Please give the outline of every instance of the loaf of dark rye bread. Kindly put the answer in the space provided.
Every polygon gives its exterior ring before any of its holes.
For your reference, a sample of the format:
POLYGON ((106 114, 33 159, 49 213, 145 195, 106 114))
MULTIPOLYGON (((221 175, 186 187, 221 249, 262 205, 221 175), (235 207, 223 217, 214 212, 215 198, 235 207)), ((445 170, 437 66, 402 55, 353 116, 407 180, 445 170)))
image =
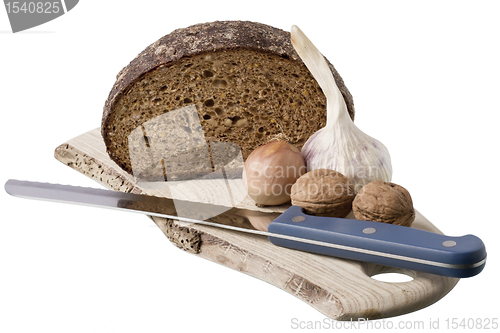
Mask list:
MULTIPOLYGON (((109 157, 128 173, 134 173, 128 148, 137 150, 150 145, 152 138, 158 146, 166 133, 147 134, 143 125, 171 111, 188 106, 195 106, 207 142, 231 142, 241 147, 243 160, 256 148, 277 135, 281 135, 300 149, 310 136, 326 124, 326 99, 320 88, 293 48, 289 32, 259 23, 240 21, 218 21, 210 23, 199 24, 176 30, 150 45, 125 67, 121 70, 105 104, 101 127, 101 132, 109 157), (144 145, 129 146, 129 137, 135 129, 142 129, 144 136, 144 145)), ((140 168, 146 178, 156 179, 173 175, 173 179, 181 179, 177 175, 186 169, 186 164, 178 164, 171 153, 172 161, 152 161, 155 157, 144 158, 143 164, 140 168)), ((351 118, 355 117, 352 97, 335 68, 329 63, 330 68, 346 102, 351 118)), ((198 174, 206 174, 206 170, 198 170, 198 174)), ((138 169, 136 159, 134 168, 138 169)))

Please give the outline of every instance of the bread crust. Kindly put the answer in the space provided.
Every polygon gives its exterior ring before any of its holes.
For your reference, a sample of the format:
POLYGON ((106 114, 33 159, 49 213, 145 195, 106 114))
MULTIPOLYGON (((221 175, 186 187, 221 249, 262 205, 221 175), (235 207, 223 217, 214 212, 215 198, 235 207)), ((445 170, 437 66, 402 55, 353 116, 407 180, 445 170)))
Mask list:
MULTIPOLYGON (((216 52, 221 50, 246 49, 263 52, 269 52, 294 61, 302 62, 292 45, 289 32, 260 23, 245 21, 216 21, 214 22, 197 24, 184 28, 178 29, 151 44, 118 73, 116 81, 111 90, 104 106, 101 127, 101 132, 108 154, 113 157, 109 149, 111 140, 107 135, 107 123, 113 111, 113 107, 123 94, 138 80, 145 74, 159 67, 168 66, 183 58, 209 52, 216 52)), ((327 60, 336 82, 346 102, 350 116, 354 120, 354 109, 353 100, 351 95, 337 71, 327 60)))

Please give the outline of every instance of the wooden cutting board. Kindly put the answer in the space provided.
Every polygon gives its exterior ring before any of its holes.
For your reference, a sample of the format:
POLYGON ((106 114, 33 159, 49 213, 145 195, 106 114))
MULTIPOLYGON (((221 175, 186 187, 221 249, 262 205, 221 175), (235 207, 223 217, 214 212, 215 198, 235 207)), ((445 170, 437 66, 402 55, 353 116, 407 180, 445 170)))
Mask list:
MULTIPOLYGON (((330 318, 338 320, 377 319, 396 316, 419 310, 430 305, 444 297, 457 283, 459 279, 401 269, 301 252, 272 245, 266 237, 229 231, 217 228, 188 224, 174 220, 152 217, 154 221, 172 243, 181 249, 200 257, 223 265, 267 282, 287 292, 308 304, 330 318), (381 282, 370 277, 385 272, 392 272, 406 274, 414 279, 410 281, 398 283, 381 282)), ((190 198, 194 201, 218 203, 221 184, 210 180, 190 184, 180 193, 159 189, 142 188, 134 182, 134 178, 120 169, 107 155, 99 130, 95 129, 68 141, 55 149, 55 157, 63 163, 110 189, 121 191, 171 197, 180 196, 190 198)), ((418 212, 412 227, 440 233, 438 229, 418 212)), ((263 209, 256 207, 248 198, 235 205, 239 207, 270 212, 282 212, 288 207, 284 206, 263 209)))

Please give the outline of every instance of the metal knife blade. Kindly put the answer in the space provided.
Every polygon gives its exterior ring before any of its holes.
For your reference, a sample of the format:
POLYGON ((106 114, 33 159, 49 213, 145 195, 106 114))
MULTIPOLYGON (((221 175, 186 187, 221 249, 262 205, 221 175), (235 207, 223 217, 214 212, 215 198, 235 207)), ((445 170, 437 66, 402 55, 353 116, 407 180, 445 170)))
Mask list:
POLYGON ((471 277, 481 272, 486 263, 486 251, 483 242, 475 236, 452 237, 416 229, 377 222, 306 215, 299 206, 292 206, 282 214, 270 214, 244 209, 137 194, 91 188, 10 179, 5 183, 5 191, 13 196, 120 210, 173 219, 181 221, 265 236, 275 245, 313 253, 369 262, 454 277, 471 277), (197 219, 197 215, 202 217, 213 216, 205 220, 197 219), (183 211, 182 217, 177 211, 183 211))

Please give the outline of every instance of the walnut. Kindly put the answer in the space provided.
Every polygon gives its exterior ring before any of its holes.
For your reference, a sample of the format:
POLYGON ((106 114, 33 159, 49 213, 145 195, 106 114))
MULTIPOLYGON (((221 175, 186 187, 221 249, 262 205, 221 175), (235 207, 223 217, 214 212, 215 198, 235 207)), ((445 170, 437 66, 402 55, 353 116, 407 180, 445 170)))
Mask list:
POLYGON ((291 192, 291 200, 292 204, 302 207, 306 213, 319 216, 344 217, 348 215, 352 209, 352 204, 355 194, 353 185, 346 176, 336 171, 327 169, 316 169, 305 174, 298 178, 292 187, 291 192))
POLYGON ((388 223, 410 227, 415 218, 415 212, 410 194, 406 189, 399 185, 392 183, 379 180, 375 180, 362 187, 356 196, 353 202, 353 212, 356 219, 388 223))

